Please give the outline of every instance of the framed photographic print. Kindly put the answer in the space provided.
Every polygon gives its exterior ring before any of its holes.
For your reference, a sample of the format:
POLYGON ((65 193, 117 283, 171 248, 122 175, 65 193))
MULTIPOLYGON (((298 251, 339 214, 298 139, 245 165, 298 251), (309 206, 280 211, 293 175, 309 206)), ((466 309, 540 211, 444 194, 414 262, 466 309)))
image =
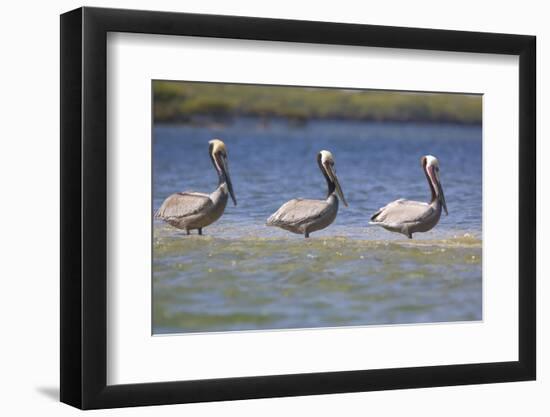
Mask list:
POLYGON ((535 147, 535 38, 531 36, 113 9, 82 8, 61 15, 61 239, 61 401, 85 409, 531 380, 536 376, 535 257, 536 240, 535 147))

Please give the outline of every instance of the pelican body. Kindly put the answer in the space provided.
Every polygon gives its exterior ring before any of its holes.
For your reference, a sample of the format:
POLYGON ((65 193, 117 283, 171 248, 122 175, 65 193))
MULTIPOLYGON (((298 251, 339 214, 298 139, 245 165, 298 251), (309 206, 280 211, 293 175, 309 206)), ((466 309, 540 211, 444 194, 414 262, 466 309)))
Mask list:
POLYGON ((219 139, 214 139, 209 142, 209 152, 211 160, 218 175, 219 182, 215 191, 210 194, 194 192, 180 192, 170 195, 162 204, 155 214, 155 218, 161 219, 176 228, 185 230, 189 236, 191 230, 198 229, 198 234, 202 236, 202 229, 218 220, 223 214, 230 195, 235 206, 237 204, 228 170, 226 145, 219 139))
POLYGON ((390 231, 401 233, 412 239, 413 233, 429 231, 438 223, 443 209, 448 216, 448 213, 444 194, 439 177, 439 161, 433 156, 429 155, 421 158, 421 165, 425 173, 431 192, 431 201, 428 203, 400 199, 390 203, 375 213, 371 218, 370 224, 378 225, 390 231))
POLYGON ((296 199, 291 200, 282 205, 277 211, 268 218, 266 225, 278 227, 296 234, 303 234, 307 239, 311 233, 326 228, 335 220, 338 211, 339 201, 339 197, 347 207, 347 203, 345 199, 334 168, 334 159, 332 155, 329 151, 324 150, 319 152, 317 159, 318 165, 326 180, 328 188, 327 196, 326 200, 296 199))

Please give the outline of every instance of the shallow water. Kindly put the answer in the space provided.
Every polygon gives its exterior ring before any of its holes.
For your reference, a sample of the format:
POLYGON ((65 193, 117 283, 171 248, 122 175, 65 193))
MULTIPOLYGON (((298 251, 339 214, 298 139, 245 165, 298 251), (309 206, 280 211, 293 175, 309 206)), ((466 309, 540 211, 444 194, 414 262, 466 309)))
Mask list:
POLYGON ((478 320, 482 319, 481 164, 481 128, 468 126, 331 122, 311 122, 299 129, 277 121, 266 127, 249 118, 226 127, 156 126, 154 130, 154 209, 172 192, 187 190, 210 192, 216 187, 216 175, 209 159, 207 141, 214 137, 223 139, 228 149, 230 170, 238 203, 236 208, 229 201, 224 217, 204 230, 205 236, 189 236, 161 222, 154 221, 153 256, 153 333, 164 333, 322 327, 478 320), (284 202, 294 197, 323 198, 327 187, 314 159, 321 148, 333 152, 339 178, 350 207, 341 206, 335 223, 308 239, 264 225, 266 218, 284 202), (419 162, 421 156, 430 153, 438 157, 441 165, 441 180, 445 191, 449 212, 431 232, 416 235, 413 241, 368 224, 368 218, 380 207, 397 198, 428 200, 429 190, 419 162))

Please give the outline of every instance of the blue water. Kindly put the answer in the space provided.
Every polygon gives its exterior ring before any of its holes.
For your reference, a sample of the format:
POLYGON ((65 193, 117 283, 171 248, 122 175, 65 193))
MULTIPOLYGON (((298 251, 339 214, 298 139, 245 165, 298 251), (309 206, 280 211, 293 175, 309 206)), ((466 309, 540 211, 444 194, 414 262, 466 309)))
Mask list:
POLYGON ((244 330, 477 320, 481 320, 482 210, 482 139, 480 126, 436 125, 319 121, 296 127, 281 121, 264 125, 253 119, 243 119, 226 126, 155 126, 153 134, 153 204, 156 209, 167 196, 176 191, 213 192, 218 182, 208 154, 208 140, 219 137, 227 145, 229 166, 238 205, 229 202, 222 218, 204 230, 205 236, 186 236, 180 231, 158 221, 154 221, 153 262, 153 311, 154 333, 244 330), (341 206, 335 222, 325 230, 314 233, 309 241, 283 230, 264 226, 266 218, 287 200, 298 197, 325 199, 326 185, 315 160, 320 149, 330 150, 334 155, 337 174, 350 207, 341 206), (433 154, 440 160, 440 174, 449 212, 431 232, 415 235, 414 241, 368 224, 369 217, 379 208, 398 198, 428 201, 430 192, 419 162, 421 155, 433 154))

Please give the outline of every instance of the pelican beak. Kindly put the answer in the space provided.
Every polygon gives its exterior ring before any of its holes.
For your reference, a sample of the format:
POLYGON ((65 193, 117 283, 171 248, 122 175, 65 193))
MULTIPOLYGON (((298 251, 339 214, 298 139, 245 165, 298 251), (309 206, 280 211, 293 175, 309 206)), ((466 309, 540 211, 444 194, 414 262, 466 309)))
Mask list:
POLYGON ((221 159, 221 166, 222 174, 226 182, 230 196, 235 206, 237 205, 237 203, 229 173, 227 158, 224 154, 220 159, 221 159))
POLYGON ((446 215, 448 215, 448 213, 444 192, 441 183, 438 170, 435 170, 435 172, 433 168, 429 171, 431 171, 432 175, 435 179, 435 183, 437 187, 437 194, 440 201, 444 210, 446 215))
POLYGON ((341 187, 337 176, 334 168, 332 164, 326 164, 325 167, 327 174, 334 184, 335 186, 335 190, 338 196, 342 201, 347 208, 348 204, 345 198, 341 187))
POLYGON ((446 215, 448 215, 448 211, 446 203, 445 196, 443 190, 443 189, 440 184, 439 187, 440 187, 439 196, 440 200, 446 215))

